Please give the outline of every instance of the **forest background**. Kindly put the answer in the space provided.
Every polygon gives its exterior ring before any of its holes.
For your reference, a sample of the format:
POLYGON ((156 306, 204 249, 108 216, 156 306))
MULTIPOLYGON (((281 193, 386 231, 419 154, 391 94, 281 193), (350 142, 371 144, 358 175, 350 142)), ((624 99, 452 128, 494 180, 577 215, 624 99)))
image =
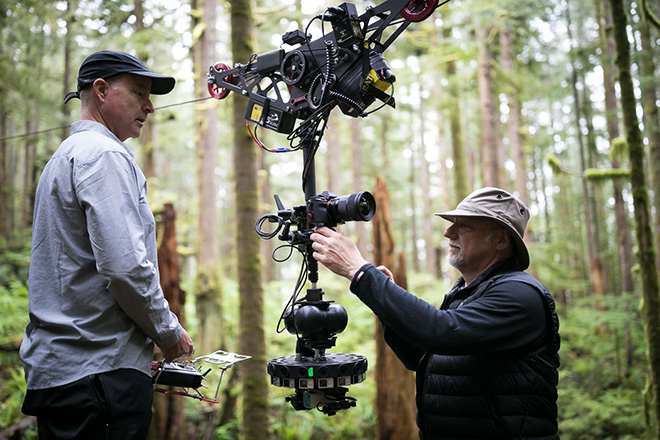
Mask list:
MULTIPOLYGON (((367 259, 389 262, 410 291, 438 306, 458 275, 446 262, 445 222, 432 214, 452 207, 472 190, 488 184, 507 188, 523 199, 533 211, 526 238, 532 258, 530 271, 548 286, 558 302, 562 340, 559 397, 559 428, 562 439, 619 439, 658 438, 660 363, 660 314, 657 265, 660 189, 659 52, 658 4, 615 0, 452 0, 424 21, 412 24, 384 54, 396 78, 396 109, 386 107, 362 120, 333 111, 316 159, 317 187, 340 195, 368 189, 378 195, 383 217, 376 223, 349 223, 340 229, 355 238, 367 259)), ((160 224, 166 293, 202 353, 221 349, 253 356, 224 375, 219 406, 177 396, 156 396, 152 438, 335 439, 415 438, 412 373, 399 371, 388 381, 378 328, 372 313, 348 292, 348 282, 321 269, 320 286, 349 312, 349 324, 332 351, 367 355, 370 365, 366 381, 350 388, 358 406, 330 418, 316 411, 295 411, 283 398, 290 393, 267 384, 266 360, 295 353, 295 336, 277 330, 278 319, 293 290, 301 261, 298 255, 278 264, 270 256, 278 243, 263 241, 253 231, 258 216, 277 211, 272 196, 277 193, 287 207, 302 204, 302 153, 268 154, 252 142, 244 127, 245 102, 232 96, 222 101, 208 99, 206 71, 218 61, 230 65, 282 46, 282 33, 306 27, 312 16, 340 2, 296 0, 131 0, 1 1, 0 43, 0 438, 37 438, 33 420, 19 413, 25 386, 17 352, 27 320, 27 282, 34 192, 40 171, 79 115, 77 101, 64 105, 61 98, 73 89, 81 60, 96 50, 111 49, 134 53, 156 72, 174 75, 178 82, 173 94, 152 97, 156 110, 139 139, 127 141, 149 181, 149 200, 160 224), (397 406, 388 409, 388 397, 399 391, 397 406)), ((274 148, 288 145, 285 136, 261 130, 261 141, 274 148)), ((319 25, 309 29, 318 38, 319 25)), ((368 4, 357 0, 359 12, 368 4)))

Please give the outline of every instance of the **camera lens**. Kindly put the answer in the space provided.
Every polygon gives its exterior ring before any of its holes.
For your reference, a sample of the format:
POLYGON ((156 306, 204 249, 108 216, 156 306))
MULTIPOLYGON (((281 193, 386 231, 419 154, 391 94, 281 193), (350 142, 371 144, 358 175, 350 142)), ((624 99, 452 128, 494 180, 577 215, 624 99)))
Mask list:
POLYGON ((337 223, 351 221, 368 221, 372 219, 375 213, 376 206, 374 197, 367 190, 356 193, 331 199, 328 203, 328 213, 330 218, 337 223))

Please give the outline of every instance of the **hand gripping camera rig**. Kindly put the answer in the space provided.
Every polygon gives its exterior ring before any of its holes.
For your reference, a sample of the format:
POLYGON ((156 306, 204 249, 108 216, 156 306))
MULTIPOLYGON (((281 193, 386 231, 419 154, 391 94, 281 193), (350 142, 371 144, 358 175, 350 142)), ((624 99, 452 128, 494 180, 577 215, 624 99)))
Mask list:
POLYGON ((282 38, 284 44, 293 47, 287 51, 282 48, 251 57, 247 64, 237 64, 233 69, 220 62, 209 68, 208 89, 213 98, 222 99, 232 91, 247 97, 246 124, 255 142, 266 151, 278 153, 303 150, 303 168, 302 183, 306 203, 286 210, 279 198, 275 196, 278 212, 264 216, 257 221, 256 231, 264 239, 277 238, 303 254, 301 273, 293 295, 281 316, 277 331, 282 331, 281 324, 291 333, 297 335, 296 354, 270 360, 267 367, 272 385, 294 389, 295 394, 286 398, 296 410, 317 409, 329 415, 356 405, 355 400, 347 395, 347 386, 364 381, 367 368, 367 359, 362 355, 325 353, 335 345, 337 335, 345 329, 349 318, 341 305, 323 299, 324 291, 318 287, 318 265, 312 254, 310 236, 315 226, 333 227, 348 221, 369 221, 375 213, 375 201, 372 195, 365 191, 340 197, 330 192, 316 193, 314 156, 322 138, 330 112, 337 105, 346 116, 364 117, 386 105, 395 107, 394 90, 395 77, 382 54, 411 23, 426 19, 440 6, 450 0, 387 0, 359 15, 355 4, 346 2, 326 10, 312 19, 304 32, 300 30, 285 33, 282 38), (269 148, 258 137, 259 126, 287 135, 289 147, 269 148), (320 38, 313 41, 307 31, 314 21, 319 19, 323 33, 320 38), (261 227, 267 222, 278 223, 273 232, 265 232, 261 227), (302 300, 297 299, 308 279, 312 283, 302 300), (366 111, 378 99, 382 104, 374 110, 366 111), (330 23, 332 31, 325 33, 325 23, 330 23))

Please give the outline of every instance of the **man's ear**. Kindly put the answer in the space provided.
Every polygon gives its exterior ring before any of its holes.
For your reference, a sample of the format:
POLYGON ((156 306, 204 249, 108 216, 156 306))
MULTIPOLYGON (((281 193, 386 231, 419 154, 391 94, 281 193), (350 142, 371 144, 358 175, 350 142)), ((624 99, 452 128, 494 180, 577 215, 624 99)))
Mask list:
POLYGON ((108 92, 110 88, 110 84, 105 80, 100 78, 95 80, 92 86, 92 92, 101 103, 106 101, 108 92))
POLYGON ((512 242, 510 232, 505 229, 506 228, 501 228, 499 232, 496 236, 497 239, 496 246, 498 250, 503 250, 512 245, 512 242))

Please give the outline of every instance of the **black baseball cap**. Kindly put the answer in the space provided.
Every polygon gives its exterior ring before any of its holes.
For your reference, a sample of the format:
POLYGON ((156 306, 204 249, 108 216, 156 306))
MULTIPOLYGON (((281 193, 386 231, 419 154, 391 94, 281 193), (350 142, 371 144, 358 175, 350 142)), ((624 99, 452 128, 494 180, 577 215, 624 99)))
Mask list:
POLYGON ((162 95, 168 93, 175 87, 175 78, 154 73, 150 70, 138 59, 134 56, 127 53, 115 51, 99 51, 88 56, 83 62, 80 67, 77 82, 77 91, 68 93, 64 99, 65 103, 74 98, 80 98, 79 92, 87 86, 91 84, 97 79, 105 79, 119 74, 128 73, 152 78, 150 94, 162 95))

